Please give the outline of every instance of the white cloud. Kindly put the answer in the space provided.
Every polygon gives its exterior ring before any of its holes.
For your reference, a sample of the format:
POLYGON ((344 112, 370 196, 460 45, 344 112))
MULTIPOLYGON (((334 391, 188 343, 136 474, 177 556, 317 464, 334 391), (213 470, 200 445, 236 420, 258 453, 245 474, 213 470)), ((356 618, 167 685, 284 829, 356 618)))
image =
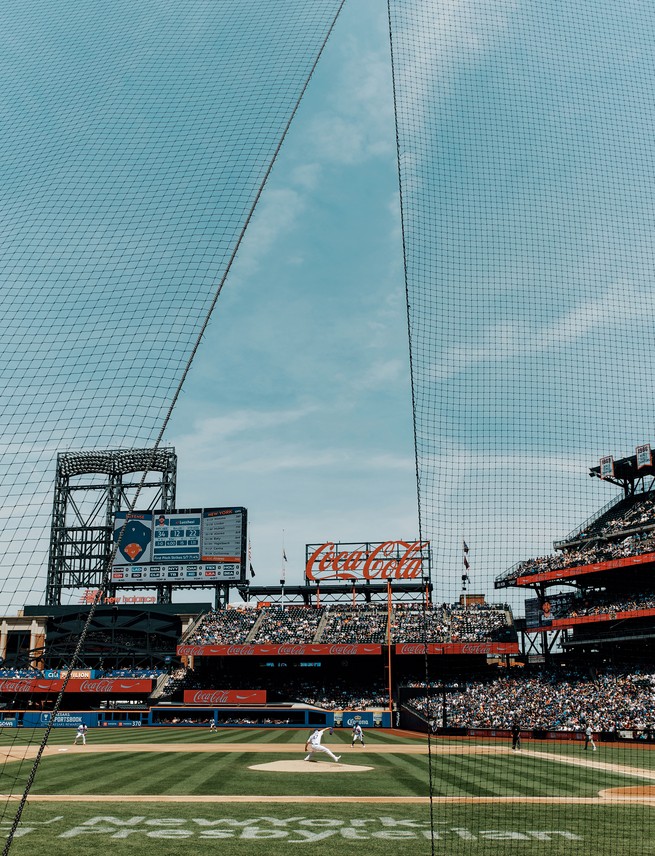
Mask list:
POLYGON ((655 293, 630 283, 619 282, 613 284, 600 296, 581 303, 558 318, 539 327, 530 319, 503 321, 487 328, 480 336, 481 344, 477 347, 458 345, 446 350, 431 367, 430 376, 434 381, 451 377, 476 364, 499 361, 534 354, 567 346, 588 336, 595 335, 604 328, 616 329, 622 326, 628 326, 646 317, 652 317, 655 312, 655 293))

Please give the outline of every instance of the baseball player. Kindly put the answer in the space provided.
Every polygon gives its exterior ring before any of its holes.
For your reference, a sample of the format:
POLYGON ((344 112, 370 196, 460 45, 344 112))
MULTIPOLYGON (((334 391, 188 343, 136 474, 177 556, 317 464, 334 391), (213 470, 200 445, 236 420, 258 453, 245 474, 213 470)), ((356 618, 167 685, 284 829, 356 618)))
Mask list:
POLYGON ((78 741, 81 737, 82 745, 86 745, 86 734, 88 727, 84 724, 80 723, 77 728, 76 735, 74 741, 74 745, 78 745, 78 741))
POLYGON ((330 749, 322 744, 321 741, 324 733, 328 730, 330 734, 333 734, 333 727, 322 729, 316 729, 310 736, 306 742, 305 749, 308 753, 304 760, 307 761, 315 761, 317 760, 313 757, 314 753, 321 752, 327 754, 334 761, 338 763, 341 757, 332 753, 330 749))
POLYGON ((356 741, 359 741, 363 747, 365 746, 363 730, 360 724, 356 722, 353 726, 352 731, 352 738, 351 747, 354 747, 356 741))
POLYGON ((591 726, 587 724, 584 734, 584 739, 585 741, 584 746, 584 750, 587 750, 590 745, 592 747, 592 751, 596 751, 596 747, 597 748, 593 739, 593 734, 591 726))

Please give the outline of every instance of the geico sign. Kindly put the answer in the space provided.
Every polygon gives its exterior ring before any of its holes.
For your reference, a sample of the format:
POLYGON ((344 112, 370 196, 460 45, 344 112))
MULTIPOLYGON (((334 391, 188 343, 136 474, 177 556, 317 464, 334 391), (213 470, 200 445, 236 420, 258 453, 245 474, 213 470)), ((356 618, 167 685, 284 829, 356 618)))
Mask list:
POLYGON ((307 580, 320 581, 329 579, 400 580, 416 579, 422 577, 422 551, 429 547, 429 542, 419 542, 390 541, 379 544, 369 551, 358 549, 348 552, 339 552, 335 544, 330 542, 320 545, 309 558, 306 567, 306 576, 307 580))

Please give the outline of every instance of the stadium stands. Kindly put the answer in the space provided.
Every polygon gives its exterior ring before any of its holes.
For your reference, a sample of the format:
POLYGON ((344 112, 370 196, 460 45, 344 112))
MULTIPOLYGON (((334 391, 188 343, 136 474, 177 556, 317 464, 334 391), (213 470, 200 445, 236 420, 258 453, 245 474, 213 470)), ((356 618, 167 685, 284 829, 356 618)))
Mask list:
MULTIPOLYGON (((251 643, 255 644, 284 643, 386 644, 388 635, 388 610, 386 605, 354 605, 332 604, 325 607, 308 607, 295 605, 266 607, 259 610, 226 610, 208 613, 185 640, 185 644, 199 645, 251 643)), ((465 607, 459 604, 424 607, 421 603, 396 603, 392 608, 390 642, 395 643, 418 643, 427 639, 431 642, 474 642, 516 638, 511 612, 507 605, 470 604, 465 607)))
POLYGON ((561 552, 520 562, 496 580, 496 585, 509 584, 520 577, 598 563, 626 557, 650 553, 655 550, 655 497, 650 493, 636 495, 617 504, 582 531, 577 531, 574 537, 556 543, 561 552))
MULTIPOLYGON (((655 675, 646 670, 615 670, 608 667, 596 676, 573 669, 562 670, 550 669, 501 676, 488 680, 466 680, 446 697, 446 722, 452 727, 509 729, 516 720, 526 729, 579 731, 589 722, 594 730, 647 729, 653 721, 653 694, 655 690, 655 675)), ((421 714, 442 723, 442 698, 422 696, 411 701, 410 705, 421 714)))

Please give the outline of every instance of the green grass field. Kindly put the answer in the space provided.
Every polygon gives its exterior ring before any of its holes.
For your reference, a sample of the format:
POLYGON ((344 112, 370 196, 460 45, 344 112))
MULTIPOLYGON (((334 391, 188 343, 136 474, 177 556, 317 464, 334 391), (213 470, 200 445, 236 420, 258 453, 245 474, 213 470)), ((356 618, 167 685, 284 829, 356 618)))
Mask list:
MULTIPOLYGON (((341 764, 372 767, 362 771, 335 770, 328 758, 320 765, 303 763, 306 730, 225 729, 214 735, 206 729, 133 729, 90 730, 87 746, 74 751, 72 730, 54 730, 10 853, 38 856, 86 854, 110 847, 113 854, 161 854, 181 856, 227 851, 246 856, 273 856, 294 850, 325 855, 403 853, 409 844, 415 854, 437 854, 481 856, 508 854, 588 854, 599 856, 655 854, 655 798, 644 798, 644 788, 655 787, 655 751, 628 745, 600 745, 597 753, 583 752, 580 744, 524 743, 521 753, 512 753, 504 742, 433 740, 429 759, 424 738, 383 731, 367 732, 367 748, 350 748, 348 733, 337 731, 325 742, 343 756, 341 764), (252 770, 253 765, 295 761, 296 771, 252 770), (641 795, 620 790, 641 787, 641 795), (430 778, 434 799, 429 803, 430 778)), ((32 761, 8 760, 1 769, 0 791, 20 795, 32 761)), ((0 733, 0 749, 16 755, 43 732, 0 733)), ((5 835, 15 814, 15 802, 3 803, 2 829, 5 835)))

